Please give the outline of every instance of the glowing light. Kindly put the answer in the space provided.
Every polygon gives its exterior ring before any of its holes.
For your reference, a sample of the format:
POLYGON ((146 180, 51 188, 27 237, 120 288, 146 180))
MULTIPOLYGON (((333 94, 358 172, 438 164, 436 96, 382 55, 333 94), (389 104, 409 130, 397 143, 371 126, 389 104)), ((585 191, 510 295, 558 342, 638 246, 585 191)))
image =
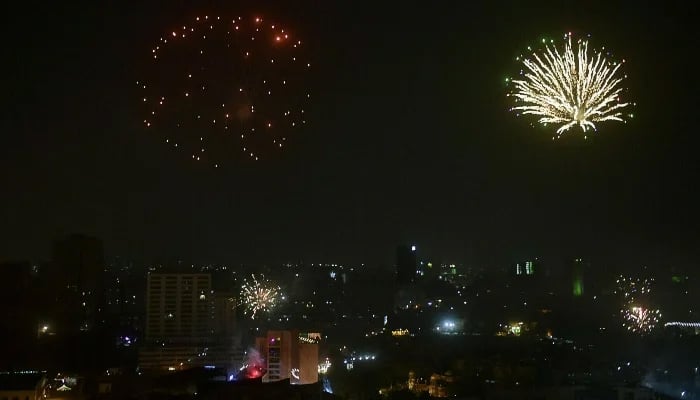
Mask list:
POLYGON ((639 306, 633 306, 622 311, 624 319, 623 326, 632 332, 644 334, 651 332, 658 324, 662 315, 659 310, 652 310, 639 306))
POLYGON ((666 327, 674 327, 691 328, 700 329, 700 322, 682 322, 674 321, 672 322, 668 322, 663 325, 666 327))
POLYGON ((513 323, 508 326, 508 333, 513 335, 516 336, 520 336, 523 330, 523 325, 525 325, 521 322, 517 322, 519 323, 513 323))
POLYGON ((325 358, 324 361, 318 364, 318 373, 321 374, 326 374, 332 365, 332 364, 329 358, 325 358))
POLYGON ((280 299, 280 288, 267 281, 262 274, 258 280, 253 273, 250 280, 246 279, 242 286, 240 297, 245 307, 245 312, 250 314, 251 318, 255 319, 256 315, 261 312, 269 312, 276 306, 280 299))
POLYGON ((573 43, 570 33, 567 37, 563 49, 558 48, 552 41, 539 52, 533 52, 530 58, 517 57, 524 67, 520 78, 507 80, 514 86, 509 95, 515 99, 515 106, 511 109, 519 114, 539 116, 538 123, 545 125, 551 124, 558 125, 556 132, 557 138, 573 127, 578 126, 584 133, 591 129, 596 131, 596 123, 607 121, 625 122, 622 110, 631 103, 621 102, 620 98, 623 88, 621 84, 625 77, 618 74, 622 64, 607 60, 602 52, 594 51, 590 54, 587 40, 579 40, 573 43))

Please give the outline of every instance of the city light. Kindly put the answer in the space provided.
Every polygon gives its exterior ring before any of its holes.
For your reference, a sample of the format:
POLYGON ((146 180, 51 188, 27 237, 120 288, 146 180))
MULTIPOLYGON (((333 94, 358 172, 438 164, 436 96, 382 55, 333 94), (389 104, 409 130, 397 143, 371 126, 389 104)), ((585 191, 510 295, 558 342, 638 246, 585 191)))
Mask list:
POLYGON ((666 327, 674 327, 691 328, 700 329, 700 322, 685 322, 671 321, 673 322, 668 322, 663 325, 666 327))
POLYGON ((409 330, 407 329, 396 329, 391 331, 391 335, 395 337, 406 336, 410 334, 409 330))
POLYGON ((462 334, 463 332, 464 320, 456 319, 452 319, 448 319, 444 320, 440 323, 434 327, 435 332, 440 334, 447 335, 462 334))
POLYGON ((326 374, 332 365, 330 359, 326 357, 323 361, 324 362, 319 363, 318 368, 318 373, 321 374, 326 374))

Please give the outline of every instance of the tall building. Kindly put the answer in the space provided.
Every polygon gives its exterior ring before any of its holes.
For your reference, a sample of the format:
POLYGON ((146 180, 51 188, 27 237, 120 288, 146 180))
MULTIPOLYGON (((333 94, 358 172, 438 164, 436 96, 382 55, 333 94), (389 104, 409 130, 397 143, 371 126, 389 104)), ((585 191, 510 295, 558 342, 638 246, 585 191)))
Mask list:
POLYGON ((229 340, 235 336, 236 300, 232 293, 215 291, 212 298, 213 304, 212 334, 218 339, 225 341, 229 340))
POLYGON ((236 372, 243 365, 244 353, 235 342, 235 301, 229 293, 217 293, 212 290, 212 279, 210 274, 202 273, 150 273, 147 280, 146 295, 146 330, 145 343, 139 348, 139 368, 146 370, 181 370, 196 367, 213 366, 236 372))
POLYGON ((572 277, 572 292, 574 297, 581 297, 584 293, 584 280, 585 264, 582 258, 578 258, 573 260, 572 277))
POLYGON ((208 342, 211 338, 213 313, 212 304, 211 276, 207 274, 185 273, 152 273, 148 275, 146 299, 147 306, 146 317, 146 341, 155 342, 199 344, 208 342))
POLYGON ((263 382, 272 382, 287 379, 293 384, 310 384, 318 381, 319 347, 320 333, 299 333, 295 331, 268 331, 266 337, 256 337, 256 348, 265 360, 267 373, 263 376, 263 382))
POLYGON ((106 263, 105 295, 108 320, 114 332, 122 336, 128 342, 134 337, 142 338, 145 328, 145 308, 146 281, 145 277, 146 271, 145 267, 119 257, 115 257, 106 263))
POLYGON ((0 320, 0 370, 28 364, 32 358, 32 352, 36 347, 37 330, 44 313, 40 303, 42 297, 36 271, 37 266, 28 262, 13 262, 11 263, 0 263, 0 273, 2 273, 2 280, 0 280, 0 315, 4 316, 0 320))
POLYGON ((97 238, 79 234, 73 234, 57 240, 53 243, 52 256, 49 273, 51 284, 52 317, 56 320, 57 327, 60 331, 69 332, 90 330, 97 324, 103 322, 104 317, 103 313, 105 306, 104 279, 104 253, 102 241, 97 238))
POLYGON ((402 284, 409 284, 415 282, 417 266, 416 251, 416 246, 410 246, 402 245, 397 247, 396 254, 396 275, 397 283, 402 284))

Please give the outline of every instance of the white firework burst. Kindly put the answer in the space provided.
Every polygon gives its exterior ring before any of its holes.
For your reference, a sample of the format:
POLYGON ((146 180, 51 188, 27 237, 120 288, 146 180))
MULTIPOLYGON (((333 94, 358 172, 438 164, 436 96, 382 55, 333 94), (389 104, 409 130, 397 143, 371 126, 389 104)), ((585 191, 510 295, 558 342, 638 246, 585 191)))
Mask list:
POLYGON ((622 110, 631 104, 620 102, 620 95, 623 90, 621 83, 626 76, 620 76, 619 71, 622 63, 608 61, 601 52, 596 51, 589 55, 587 40, 578 40, 574 45, 568 33, 563 50, 557 48, 553 40, 540 52, 533 52, 531 58, 518 58, 523 64, 525 68, 521 75, 522 79, 512 79, 513 90, 509 95, 516 98, 516 105, 511 109, 519 113, 537 116, 540 124, 546 125, 550 124, 559 125, 556 133, 558 137, 573 127, 579 126, 584 133, 590 129, 596 130, 595 123, 607 121, 625 122, 622 110))
POLYGON ((245 311, 250 314, 251 318, 255 319, 257 313, 262 312, 268 312, 272 310, 279 301, 280 295, 280 288, 267 281, 263 274, 259 280, 252 273, 250 281, 246 279, 243 284, 241 290, 241 298, 245 307, 245 311))
POLYGON ((651 332, 656 327, 660 320, 661 314, 659 310, 648 309, 641 306, 633 306, 628 309, 621 310, 624 319, 623 326, 632 332, 644 334, 651 332))

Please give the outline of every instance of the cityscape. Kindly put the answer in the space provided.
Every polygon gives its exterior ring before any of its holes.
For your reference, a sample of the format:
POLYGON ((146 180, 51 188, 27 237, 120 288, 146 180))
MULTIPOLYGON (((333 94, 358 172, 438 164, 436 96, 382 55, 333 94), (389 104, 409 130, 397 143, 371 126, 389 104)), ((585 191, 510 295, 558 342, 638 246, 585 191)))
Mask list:
POLYGON ((695 105, 699 13, 694 4, 618 1, 386 2, 155 0, 133 3, 78 0, 43 4, 16 2, 8 5, 6 95, 0 143, 0 400, 333 400, 700 400, 700 207, 698 140, 695 105))
POLYGON ((15 374, 41 377, 41 398, 133 397, 161 395, 180 396, 257 396, 278 398, 324 394, 346 398, 578 398, 603 398, 625 396, 635 398, 695 398, 699 382, 697 345, 700 338, 698 276, 675 268, 662 275, 643 268, 622 273, 582 259, 554 260, 536 257, 489 269, 430 260, 421 253, 420 244, 396 246, 392 266, 287 263, 280 265, 201 265, 179 262, 169 265, 142 265, 121 257, 106 258, 100 239, 75 233, 55 242, 50 262, 4 264, 3 313, 3 332, 14 332, 2 345, 2 366, 6 378, 15 374), (282 383, 303 389, 299 393, 268 384, 282 383), (248 385, 255 380, 268 389, 258 393, 248 385))

